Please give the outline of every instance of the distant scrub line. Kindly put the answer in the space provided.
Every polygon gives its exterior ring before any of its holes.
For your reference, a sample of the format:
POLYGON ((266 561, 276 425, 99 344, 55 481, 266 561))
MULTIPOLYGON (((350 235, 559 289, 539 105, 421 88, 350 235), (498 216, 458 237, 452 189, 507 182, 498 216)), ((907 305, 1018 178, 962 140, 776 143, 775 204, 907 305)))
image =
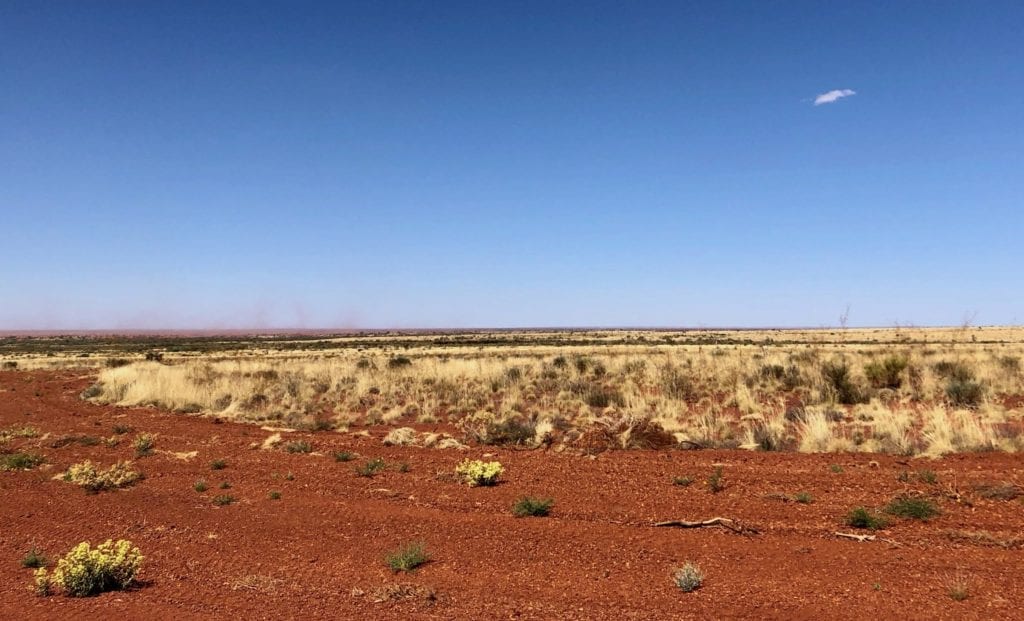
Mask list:
POLYGON ((597 451, 613 448, 738 448, 811 452, 854 451, 936 455, 959 451, 1018 450, 1023 446, 1021 407, 1003 407, 1003 399, 1024 394, 1020 346, 993 348, 982 345, 861 347, 847 344, 745 347, 596 347, 585 345, 564 349, 526 344, 507 352, 464 346, 460 349, 432 349, 434 338, 416 350, 340 350, 321 355, 168 360, 152 355, 145 361, 117 361, 101 371, 97 383, 83 393, 83 398, 118 405, 151 405, 182 413, 201 413, 256 423, 272 423, 316 431, 364 426, 452 425, 467 443, 597 451))

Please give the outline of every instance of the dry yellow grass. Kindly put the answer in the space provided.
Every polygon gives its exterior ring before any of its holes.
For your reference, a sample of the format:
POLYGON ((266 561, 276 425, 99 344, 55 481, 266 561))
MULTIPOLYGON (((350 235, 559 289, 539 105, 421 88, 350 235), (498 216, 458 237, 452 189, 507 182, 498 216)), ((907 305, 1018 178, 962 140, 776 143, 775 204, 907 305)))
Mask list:
MULTIPOLYGON (((504 343, 495 345, 487 332, 462 335, 367 335, 322 339, 314 351, 289 351, 286 341, 231 352, 165 354, 163 362, 143 361, 138 353, 124 366, 100 369, 94 400, 125 406, 152 405, 185 413, 204 413, 244 421, 296 426, 347 428, 354 425, 451 425, 475 440, 562 445, 582 445, 602 430, 611 445, 636 445, 631 435, 651 432, 650 422, 688 446, 714 446, 813 451, 861 451, 935 455, 968 450, 1018 450, 1023 413, 1016 396, 1024 394, 1024 328, 886 329, 861 330, 647 331, 518 332, 501 334, 504 343)), ((18 368, 103 366, 106 359, 72 350, 53 357, 17 357, 18 368)))

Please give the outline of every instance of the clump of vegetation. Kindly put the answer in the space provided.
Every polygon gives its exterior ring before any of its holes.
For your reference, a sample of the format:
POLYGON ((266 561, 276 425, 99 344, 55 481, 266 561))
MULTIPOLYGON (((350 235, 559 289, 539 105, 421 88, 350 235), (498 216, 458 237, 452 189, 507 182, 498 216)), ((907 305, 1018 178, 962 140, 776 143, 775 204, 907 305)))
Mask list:
POLYGON ((945 391, 947 398, 952 405, 956 406, 969 408, 978 406, 982 401, 984 394, 984 387, 978 382, 971 379, 951 379, 947 385, 945 391))
POLYGON ((272 500, 280 500, 282 496, 281 492, 279 491, 270 491, 268 495, 268 497, 272 500))
POLYGON ((115 424, 112 429, 113 433, 116 435, 122 435, 132 432, 133 428, 127 425, 115 424))
POLYGON ((31 568, 36 569, 45 567, 48 565, 48 561, 41 551, 34 547, 32 547, 26 555, 21 560, 21 566, 25 568, 31 568))
POLYGON ((852 509, 847 515, 845 521, 846 525, 855 528, 874 530, 884 529, 888 524, 887 520, 875 512, 870 511, 866 508, 862 506, 852 509))
POLYGON ((23 438, 35 438, 40 435, 39 430, 30 426, 16 426, 0 430, 0 444, 4 444, 14 439, 23 438))
POLYGON ((678 588, 687 593, 695 591, 702 586, 704 578, 702 570, 694 563, 688 561, 681 567, 676 569, 673 574, 673 581, 678 588))
POLYGON ((310 442, 304 440, 300 440, 287 443, 284 448, 285 448, 286 452, 294 454, 298 453, 304 454, 312 452, 312 446, 310 442))
POLYGON ((549 515, 551 509, 554 503, 553 499, 536 498, 532 497, 522 497, 513 505, 512 512, 517 517, 543 517, 549 515))
POLYGON ((219 506, 226 506, 232 504, 236 502, 236 498, 231 495, 219 495, 214 497, 212 501, 214 505, 219 506))
POLYGON ((202 493, 208 490, 208 485, 205 480, 201 479, 194 482, 193 488, 197 493, 202 493))
POLYGON ((683 487, 687 487, 693 483, 692 477, 686 476, 678 476, 673 478, 673 485, 683 487))
POLYGON ((864 366, 865 375, 871 385, 875 388, 899 389, 902 384, 902 375, 908 364, 908 360, 903 357, 892 355, 880 361, 873 361, 864 366))
POLYGON ((837 464, 833 464, 829 467, 831 472, 836 474, 840 474, 844 472, 844 470, 842 466, 837 464))
POLYGON ((384 470, 386 466, 385 461, 381 458, 376 458, 367 461, 363 466, 357 467, 355 471, 358 476, 369 478, 384 470))
POLYGON ((220 489, 224 490, 229 489, 233 486, 227 481, 223 481, 219 486, 220 489))
POLYGON ((46 461, 42 456, 30 453, 22 452, 13 452, 15 453, 0 454, 0 471, 27 470, 34 468, 46 461))
POLYGON ((899 496, 888 503, 884 509, 887 514, 911 519, 926 520, 939 515, 940 511, 932 501, 924 497, 899 496))
POLYGON ((58 589, 73 597, 84 597, 107 591, 127 589, 134 582, 144 559, 139 549, 128 540, 120 540, 115 543, 109 540, 92 549, 88 542, 80 543, 59 561, 51 576, 44 567, 35 572, 35 591, 41 595, 47 595, 58 589))
POLYGON ((865 400, 860 390, 853 381, 848 364, 841 362, 833 362, 822 365, 822 375, 827 387, 836 401, 842 404, 850 405, 860 403, 865 400))
POLYGON ((224 459, 216 459, 210 463, 211 470, 221 470, 227 468, 227 461, 224 459))
POLYGON ((806 492, 798 492, 792 497, 796 502, 802 504, 809 504, 813 503, 813 497, 810 493, 806 492))
POLYGON ((411 542, 387 554, 384 561, 393 572, 409 572, 429 561, 430 557, 426 550, 424 542, 411 542))
POLYGON ((387 367, 392 370, 405 368, 412 365, 412 360, 405 356, 396 356, 389 359, 387 363, 387 367))
POLYGON ((147 456, 152 454, 155 443, 155 437, 153 434, 145 433, 141 433, 134 439, 133 446, 137 457, 147 456))
POLYGON ((106 470, 98 469, 91 461, 87 460, 80 463, 71 465, 67 471, 61 476, 64 481, 83 487, 87 492, 92 493, 128 487, 134 484, 143 478, 143 474, 133 469, 131 462, 121 461, 116 463, 106 470))
POLYGON ((456 474, 460 476, 467 485, 474 486, 491 486, 496 485, 500 476, 504 470, 500 462, 494 461, 490 462, 486 462, 479 460, 472 460, 466 459, 456 467, 456 474))
POLYGON ((970 595, 968 579, 960 574, 951 580, 948 591, 950 598, 959 602, 968 599, 970 595))
POLYGON ((343 451, 337 451, 333 453, 335 461, 340 462, 348 462, 356 459, 356 455, 352 452, 341 450, 343 451))
POLYGON ((711 475, 710 474, 706 481, 709 490, 713 493, 718 493, 726 488, 726 483, 723 474, 723 470, 722 466, 716 466, 711 475))

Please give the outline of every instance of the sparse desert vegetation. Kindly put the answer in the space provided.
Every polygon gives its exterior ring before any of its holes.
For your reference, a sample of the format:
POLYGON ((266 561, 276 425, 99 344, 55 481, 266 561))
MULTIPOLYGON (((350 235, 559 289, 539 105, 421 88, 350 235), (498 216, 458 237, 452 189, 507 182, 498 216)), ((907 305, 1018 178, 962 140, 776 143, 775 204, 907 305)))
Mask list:
POLYGON ((298 339, 276 351, 247 342, 200 353, 164 349, 158 357, 116 349, 88 357, 83 368, 46 367, 28 355, 0 374, 0 455, 4 490, 16 501, 0 509, 12 529, 6 574, 19 593, 86 593, 99 587, 72 586, 36 545, 50 552, 86 537, 64 524, 126 524, 124 532, 153 554, 143 581, 110 606, 128 609, 179 586, 179 575, 197 575, 187 587, 236 612, 252 611, 250 593, 267 593, 297 606, 319 598, 350 616, 395 618, 412 609, 459 619, 466 606, 507 614, 525 588, 536 592, 537 617, 549 618, 572 608, 562 587, 569 579, 586 598, 603 598, 609 587, 634 596, 603 607, 597 618, 644 617, 644 612, 741 616, 746 587, 782 570, 788 578, 760 606, 782 606, 791 617, 826 574, 847 590, 829 595, 851 605, 871 596, 882 607, 896 591, 921 610, 940 611, 955 598, 964 611, 1008 611, 1020 601, 984 581, 949 578, 948 567, 963 561, 974 572, 1021 548, 1019 505, 1024 490, 1016 464, 1022 404, 1014 344, 937 338, 929 331, 875 334, 837 332, 833 344, 783 332, 695 335, 634 332, 364 337, 358 340, 298 339), (891 557, 860 552, 896 548, 914 577, 890 572, 891 557), (267 558, 266 540, 288 541, 274 568, 253 565, 267 558), (233 551, 217 561, 223 578, 201 563, 216 549, 233 551), (59 501, 63 518, 16 506, 49 507, 59 501), (372 540, 412 542, 385 553, 372 540), (954 382, 980 384, 977 401, 966 388, 954 382), (81 486, 102 496, 79 494, 65 481, 81 486), (493 588, 497 567, 506 586, 493 588), (396 573, 416 583, 392 583, 396 573))
MULTIPOLYGON (((422 425, 440 426, 464 444, 548 447, 593 451, 615 448, 734 448, 812 452, 874 452, 910 455, 986 450, 1018 451, 1022 445, 1023 333, 1011 329, 965 328, 957 330, 923 329, 644 332, 634 331, 474 334, 434 336, 390 335, 271 341, 165 343, 160 360, 139 354, 133 359, 109 343, 113 366, 94 356, 79 362, 98 366, 98 381, 82 396, 93 401, 127 406, 150 405, 172 411, 314 431, 399 427, 388 441, 403 444, 434 441, 416 434, 422 425)), ((26 353, 18 356, 19 368, 71 364, 26 353)))

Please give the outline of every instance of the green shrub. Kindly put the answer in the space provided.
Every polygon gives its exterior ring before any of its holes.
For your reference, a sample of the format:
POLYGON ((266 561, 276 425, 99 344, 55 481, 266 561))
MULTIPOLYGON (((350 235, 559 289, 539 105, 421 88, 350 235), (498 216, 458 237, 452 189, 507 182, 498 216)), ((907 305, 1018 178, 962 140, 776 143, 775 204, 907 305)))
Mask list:
POLYGON ((37 548, 32 547, 26 555, 21 559, 21 566, 24 568, 32 568, 34 569, 46 567, 48 563, 48 561, 37 548))
POLYGON ((357 467, 355 471, 358 476, 366 477, 369 478, 384 470, 386 466, 385 461, 381 458, 376 458, 367 461, 362 467, 357 467))
POLYGON ((675 570, 673 577, 674 584, 683 591, 688 593, 696 590, 701 587, 704 577, 703 573, 697 564, 687 561, 683 566, 675 570))
POLYGON ((523 445, 531 443, 535 436, 536 425, 533 421, 509 418, 499 422, 490 422, 486 424, 484 433, 481 437, 477 438, 481 443, 491 445, 523 445))
POLYGON ((813 502, 813 498, 811 494, 807 492, 799 492, 793 497, 796 502, 803 504, 810 504, 813 502))
POLYGON ((878 361, 873 361, 867 364, 864 369, 866 377, 872 386, 878 388, 899 389, 902 383, 902 374, 908 364, 907 359, 899 356, 888 356, 884 360, 878 361))
POLYGON ((219 506, 224 506, 232 504, 236 501, 235 497, 228 495, 218 495, 212 501, 214 505, 219 506))
POLYGON ((155 436, 148 433, 140 433, 135 439, 133 443, 136 456, 141 457, 149 455, 152 453, 155 442, 155 436))
POLYGON ((87 460, 73 465, 61 476, 64 481, 83 487, 87 492, 96 493, 103 491, 117 489, 131 486, 143 478, 141 473, 133 469, 131 463, 123 461, 116 463, 106 470, 98 469, 91 461, 87 460))
POLYGON ((0 471, 23 470, 29 470, 45 462, 45 460, 42 456, 34 454, 21 452, 6 454, 0 454, 0 471))
POLYGON ((512 509, 513 514, 517 517, 543 517, 549 515, 551 508, 554 503, 554 499, 547 499, 528 497, 523 497, 516 501, 512 509))
POLYGON ((223 459, 217 459, 210 463, 211 470, 221 470, 227 468, 227 461, 223 459))
POLYGON ((208 486, 205 480, 200 479, 194 483, 193 488, 197 493, 202 493, 208 490, 208 486))
POLYGON ((981 402, 984 395, 984 387, 977 381, 966 379, 951 379, 946 386, 945 391, 947 398, 952 405, 960 407, 977 407, 981 402))
POLYGON ((394 572, 409 572, 424 564, 429 560, 429 556, 422 542, 414 542, 405 545, 386 555, 385 560, 389 568, 394 572))
POLYGON ((36 590, 41 594, 48 594, 54 589, 59 589, 71 596, 82 597, 113 590, 122 590, 128 588, 134 581, 144 559, 137 547, 127 540, 120 540, 115 543, 108 540, 91 550, 89 542, 80 543, 59 561, 52 575, 48 575, 46 569, 38 569, 35 573, 36 590))
POLYGON ((456 474, 460 476, 464 482, 471 486, 492 486, 496 484, 503 471, 502 465, 498 461, 487 462, 466 459, 456 467, 456 474))
POLYGON ((884 510, 887 514, 911 519, 926 520, 939 515, 940 511, 934 503, 928 499, 921 497, 901 496, 894 499, 887 504, 884 510))
POLYGON ((356 458, 355 454, 348 451, 337 451, 333 453, 335 461, 340 462, 348 462, 353 460, 356 458))
POLYGON ((282 495, 280 491, 273 491, 269 492, 268 497, 272 500, 277 500, 281 499, 282 495))
POLYGON ((411 359, 405 356, 396 356, 388 359, 387 367, 392 370, 404 368, 412 365, 411 359))
POLYGON ((888 523, 884 518, 870 511, 864 507, 856 507, 847 514, 845 521, 846 525, 856 528, 875 530, 882 529, 886 527, 888 523))
POLYGON ((842 404, 856 404, 865 401, 864 397, 851 378, 848 365, 841 362, 833 362, 822 365, 822 375, 825 382, 837 401, 842 404))

